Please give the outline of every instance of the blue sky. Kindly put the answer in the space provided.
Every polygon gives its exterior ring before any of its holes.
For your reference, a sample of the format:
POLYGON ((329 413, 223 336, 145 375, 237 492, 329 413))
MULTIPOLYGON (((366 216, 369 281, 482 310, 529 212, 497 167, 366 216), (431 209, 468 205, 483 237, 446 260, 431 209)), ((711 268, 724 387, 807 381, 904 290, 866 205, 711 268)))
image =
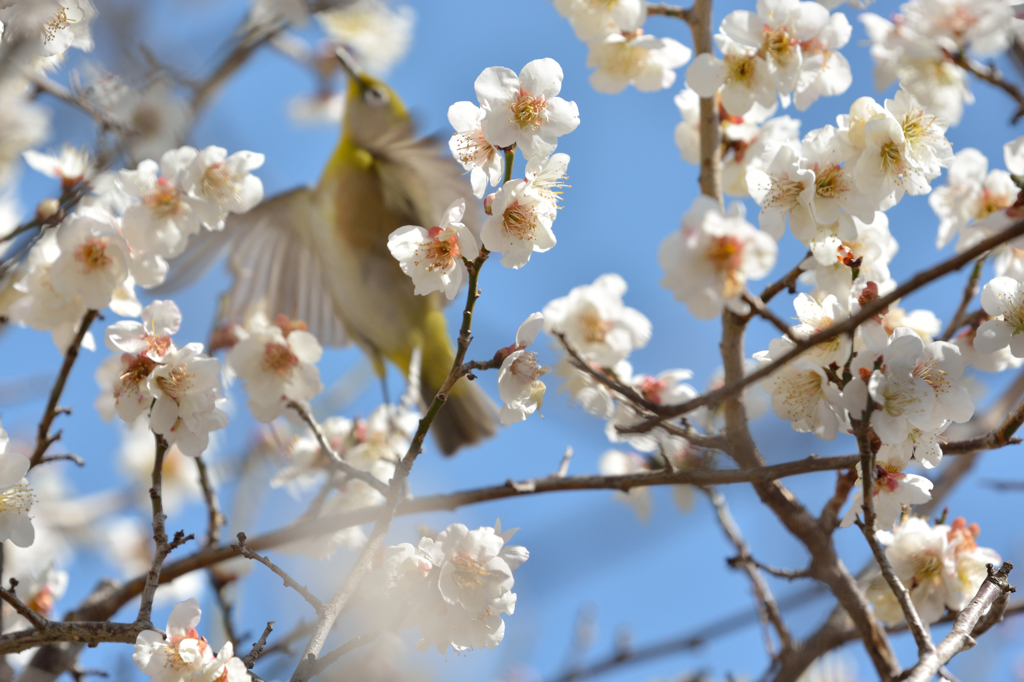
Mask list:
MULTIPOLYGON (((656 94, 602 95, 587 84, 586 49, 547 0, 413 2, 418 20, 410 52, 388 78, 427 132, 448 136, 447 109, 454 101, 474 99, 473 80, 486 66, 501 65, 517 71, 532 58, 553 57, 565 70, 562 96, 579 104, 581 125, 558 145, 572 157, 564 206, 554 226, 559 244, 518 271, 504 270, 496 260, 484 269, 470 357, 483 359, 510 343, 520 322, 551 300, 607 272, 619 272, 631 286, 625 301, 651 318, 654 331, 650 344, 630 357, 636 371, 650 373, 676 367, 691 368, 700 389, 718 366, 718 321, 698 322, 661 286, 656 251, 698 193, 696 168, 682 161, 671 137, 680 117, 672 99, 684 82, 656 94)), ((655 490, 653 518, 645 524, 606 492, 575 492, 538 496, 400 520, 391 532, 392 543, 414 540, 418 523, 438 530, 451 523, 521 527, 515 541, 528 547, 532 558, 516 572, 517 612, 506 620, 506 639, 497 650, 460 656, 410 651, 408 661, 442 680, 494 679, 518 668, 546 680, 563 669, 581 609, 598 618, 590 658, 607 656, 624 632, 637 646, 698 630, 721 616, 752 608, 747 578, 724 564, 731 553, 705 500, 686 516, 675 509, 668 490, 655 490)), ((332 128, 298 128, 286 116, 289 98, 314 90, 314 77, 281 55, 262 50, 232 79, 198 121, 188 142, 265 153, 261 176, 268 195, 315 182, 338 137, 332 128)), ((415 494, 430 494, 544 475, 555 469, 567 444, 576 449, 570 472, 595 473, 599 456, 608 448, 601 422, 572 407, 552 380, 543 412, 479 448, 445 460, 430 448, 417 463, 410 483, 415 494)), ((105 20, 138 14, 127 44, 144 43, 160 58, 188 74, 204 74, 246 9, 238 0, 137 2, 110 0, 99 5, 95 59, 116 70, 126 60, 105 20)), ((65 447, 88 460, 85 469, 64 469, 73 489, 84 494, 125 482, 117 470, 118 431, 95 418, 93 372, 107 351, 82 355, 62 400, 76 411, 60 420, 65 447)), ((992 478, 1024 479, 1019 446, 984 456, 959 491, 947 499, 953 513, 982 524, 982 543, 1024 566, 1020 493, 995 493, 979 484, 992 478)), ((0 381, 29 378, 41 387, 20 403, 3 397, 0 413, 11 435, 32 436, 59 355, 45 334, 13 328, 0 336, 4 359, 0 381)), ((753 625, 688 654, 659 659, 609 674, 607 680, 666 678, 696 670, 754 678, 767 664, 759 628, 753 625)), ((750 488, 735 485, 724 491, 757 559, 796 569, 807 563, 805 552, 758 503, 750 488)), ((1001 168, 1001 145, 1019 134, 1007 124, 1013 109, 1002 93, 975 83, 976 104, 967 108, 962 124, 948 133, 955 149, 976 146, 1001 168)), ((935 219, 924 198, 909 197, 889 213, 892 232, 901 245, 891 270, 899 282, 947 254, 934 250, 935 219)), ((237 628, 253 641, 267 620, 277 620, 279 633, 307 614, 301 600, 258 566, 242 589, 237 628)), ((753 427, 769 462, 855 451, 852 437, 824 443, 769 415, 753 427)), ((1021 625, 1011 623, 956 660, 953 669, 973 679, 1007 679, 1020 657, 1021 625)), ((855 33, 845 52, 854 68, 854 84, 845 95, 820 101, 802 116, 804 133, 831 122, 861 95, 876 95, 863 29, 847 8, 855 33)), ((218 267, 176 299, 186 317, 178 341, 204 340, 226 278, 218 267)), ((281 562, 325 597, 344 574, 352 556, 342 551, 318 567, 284 557, 281 562)), ((252 441, 256 424, 244 414, 244 396, 235 390, 236 407, 219 449, 223 459, 237 458, 252 441)), ((279 491, 266 497, 256 518, 243 528, 251 536, 301 514, 302 507, 279 491)), ((965 273, 915 295, 903 307, 931 307, 944 322, 952 314, 965 273)), ((88 119, 64 105, 45 100, 55 111, 53 146, 66 139, 87 144, 95 133, 88 119)), ((112 569, 102 558, 88 555, 73 568, 66 608, 75 603, 112 569)), ((357 349, 329 351, 320 367, 326 383, 366 368, 357 349)), ((788 480, 794 491, 815 508, 831 493, 831 473, 788 480)), ((809 634, 832 606, 821 599, 788 615, 795 635, 809 634)), ((131 647, 110 645, 85 652, 84 666, 120 669, 131 647)), ((846 529, 835 537, 846 563, 857 570, 868 556, 859 532, 846 529)), ((53 189, 48 181, 26 171, 17 190, 22 205, 31 206, 53 189)), ((644 29, 692 45, 685 24, 656 16, 644 29)), ((367 414, 381 399, 377 382, 369 380, 344 415, 367 414)), ((805 249, 787 234, 773 278, 790 269, 805 249)), ((748 354, 766 348, 775 330, 755 320, 747 337, 748 354)), ((168 525, 202 532, 204 511, 195 504, 168 525)), ((772 306, 783 318, 793 317, 788 296, 779 296, 772 306)), ((912 660, 912 641, 895 638, 902 661, 912 660)), ((256 671, 279 678, 291 670, 268 663, 256 671)), ((1008 380, 982 376, 991 387, 983 406, 1008 380)), ((803 589, 771 580, 778 597, 803 589)), ((749 4, 716 4, 716 22, 729 11, 749 4)), ((858 645, 850 647, 863 673, 870 671, 858 645)), ((558 356, 542 343, 541 360, 552 365, 558 356)), ((478 380, 496 398, 494 373, 478 380)), ((896 4, 882 2, 871 8, 882 15, 896 10, 896 4)), ((359 634, 359 622, 344 622, 344 634, 359 634)), ((313 41, 319 34, 313 25, 298 33, 313 41)), ((200 598, 209 614, 215 607, 208 595, 200 598)), ((390 376, 393 394, 401 390, 398 376, 390 376)), ((72 68, 86 61, 76 53, 72 68)))

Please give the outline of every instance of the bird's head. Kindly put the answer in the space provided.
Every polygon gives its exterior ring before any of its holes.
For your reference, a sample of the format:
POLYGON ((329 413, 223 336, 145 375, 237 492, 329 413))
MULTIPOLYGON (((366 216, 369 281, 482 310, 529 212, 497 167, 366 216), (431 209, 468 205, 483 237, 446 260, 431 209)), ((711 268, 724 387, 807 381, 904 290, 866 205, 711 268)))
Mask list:
POLYGON ((396 126, 409 125, 410 120, 408 112, 400 97, 385 83, 362 70, 343 49, 339 49, 337 54, 344 70, 348 73, 349 81, 343 125, 343 141, 348 139, 358 148, 373 148, 373 142, 396 126))

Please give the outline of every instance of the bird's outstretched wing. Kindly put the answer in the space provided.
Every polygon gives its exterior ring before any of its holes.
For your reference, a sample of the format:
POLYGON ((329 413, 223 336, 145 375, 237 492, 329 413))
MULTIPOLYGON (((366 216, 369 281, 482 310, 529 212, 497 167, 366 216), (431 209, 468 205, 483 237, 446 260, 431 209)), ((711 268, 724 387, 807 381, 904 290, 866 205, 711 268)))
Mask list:
POLYGON ((324 346, 342 346, 350 342, 343 325, 335 312, 311 235, 312 221, 318 219, 312 203, 313 190, 300 188, 271 198, 247 213, 229 216, 224 232, 205 232, 192 238, 186 252, 172 263, 172 270, 167 282, 158 289, 158 293, 182 287, 212 265, 225 250, 229 251, 228 266, 234 278, 233 286, 224 299, 219 315, 217 328, 241 322, 256 312, 263 312, 272 320, 278 313, 303 322, 324 346))

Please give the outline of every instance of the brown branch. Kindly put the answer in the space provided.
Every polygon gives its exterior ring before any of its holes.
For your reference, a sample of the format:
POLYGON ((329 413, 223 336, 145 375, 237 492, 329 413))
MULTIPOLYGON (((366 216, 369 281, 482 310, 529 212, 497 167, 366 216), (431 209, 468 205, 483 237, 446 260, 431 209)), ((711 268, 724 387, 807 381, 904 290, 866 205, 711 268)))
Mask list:
MULTIPOLYGON (((712 488, 702 488, 714 506, 721 526, 727 537, 738 552, 737 556, 728 560, 729 565, 743 570, 751 581, 758 608, 763 614, 763 618, 772 625, 778 634, 781 646, 781 657, 786 656, 793 647, 793 641, 787 626, 783 620, 777 603, 767 583, 759 570, 759 565, 754 560, 739 528, 731 514, 723 496, 712 488)), ((771 649, 771 637, 766 632, 766 639, 769 654, 774 660, 775 656, 771 649)))
POLYGON ((379 637, 380 632, 369 632, 350 639, 342 645, 324 655, 317 660, 315 665, 311 666, 312 674, 311 676, 315 676, 331 665, 345 655, 356 649, 372 642, 379 637))
POLYGON ((269 558, 260 555, 246 546, 246 534, 240 531, 237 535, 238 543, 230 546, 232 550, 241 554, 247 558, 258 562, 264 565, 283 580, 285 586, 294 590, 302 596, 306 602, 310 604, 319 615, 324 611, 324 603, 310 592, 308 588, 300 584, 285 571, 272 562, 269 558))
POLYGON ((75 454, 65 454, 60 454, 45 456, 40 460, 39 464, 43 464, 56 461, 70 461, 80 467, 85 466, 85 460, 75 454))
POLYGON ((60 433, 50 436, 50 428, 54 419, 62 410, 57 406, 71 370, 78 356, 81 345, 93 321, 99 316, 99 311, 89 310, 84 316, 79 324, 79 328, 65 354, 64 362, 52 388, 48 402, 38 427, 36 445, 30 460, 30 468, 37 466, 41 461, 46 451, 51 444, 60 438, 60 433))
POLYGON ((195 458, 197 466, 200 484, 207 509, 208 523, 208 532, 206 546, 211 547, 217 546, 220 542, 220 531, 226 520, 220 508, 216 492, 209 477, 207 466, 200 455, 195 458))
POLYGON ((787 290, 792 294, 796 294, 796 284, 799 277, 802 274, 801 263, 813 254, 809 250, 803 259, 780 279, 766 287, 760 296, 762 303, 767 304, 772 298, 783 290, 787 290))
POLYGON ((975 641, 971 634, 974 627, 984 612, 992 606, 996 599, 1015 590, 1009 585, 1008 576, 1013 567, 1012 563, 1004 562, 998 571, 988 564, 988 576, 973 599, 958 615, 951 631, 937 646, 922 655, 917 665, 912 668, 906 682, 927 682, 957 653, 974 645, 975 641))
POLYGON ((0 597, 10 605, 19 614, 29 621, 31 625, 38 630, 42 630, 49 624, 49 620, 40 614, 34 611, 21 601, 15 594, 15 589, 18 583, 16 579, 10 578, 10 590, 0 587, 0 597))
POLYGON ((860 312, 839 323, 795 343, 792 349, 774 361, 749 374, 735 378, 724 386, 679 405, 660 406, 654 411, 658 416, 636 426, 618 429, 624 433, 649 431, 665 419, 678 417, 706 405, 716 405, 739 393, 747 386, 771 375, 794 360, 810 348, 842 334, 852 334, 862 323, 880 313, 891 304, 943 276, 958 269, 994 248, 1024 234, 1024 218, 1016 222, 1006 229, 980 242, 974 246, 916 275, 890 293, 875 300, 862 308, 860 312))
POLYGON ((973 75, 1003 90, 1017 103, 1018 109, 1010 120, 1014 125, 1024 114, 1024 94, 1019 87, 1005 79, 994 63, 990 63, 987 67, 969 58, 962 51, 955 54, 949 54, 953 62, 973 75))
POLYGON ((751 307, 751 312, 761 317, 773 325, 783 334, 792 337, 793 332, 790 326, 766 307, 762 300, 758 297, 746 291, 741 298, 751 307))
POLYGON ((873 402, 869 397, 868 404, 856 428, 857 440, 861 453, 861 461, 863 523, 858 523, 869 545, 882 574, 896 598, 917 644, 919 657, 935 651, 928 628, 921 620, 914 605, 909 591, 900 578, 896 574, 876 534, 876 518, 874 502, 875 492, 875 474, 876 459, 869 440, 868 430, 870 416, 874 406, 873 402))
POLYGON ((688 23, 691 23, 691 10, 687 8, 661 3, 656 4, 647 3, 647 13, 649 16, 654 15, 666 16, 680 19, 688 23))
POLYGON ((319 423, 314 418, 308 407, 301 403, 294 401, 288 401, 287 406, 294 410, 310 428, 313 432, 322 450, 329 458, 333 466, 338 470, 351 478, 359 480, 369 485, 382 494, 387 496, 388 490, 388 485, 378 479, 368 472, 359 470, 344 460, 341 456, 331 445, 319 423))
POLYGON ((161 571, 165 560, 172 551, 194 537, 191 533, 188 537, 181 531, 176 532, 173 539, 169 541, 165 528, 166 515, 163 510, 162 499, 162 471, 164 459, 169 448, 166 438, 159 434, 154 434, 156 441, 156 451, 152 476, 152 486, 149 492, 151 498, 153 537, 155 544, 155 552, 151 566, 146 576, 144 586, 141 592, 141 601, 136 624, 145 629, 152 629, 151 614, 156 591, 160 583, 161 571))
POLYGON ((275 621, 270 621, 267 624, 260 638, 254 644, 249 654, 242 659, 247 669, 251 670, 254 666, 256 661, 263 652, 266 646, 267 640, 273 629, 275 621))
POLYGON ((940 336, 938 340, 948 341, 960 327, 966 311, 971 301, 978 292, 978 283, 982 272, 986 257, 982 257, 976 262, 966 283, 963 291, 960 304, 945 329, 940 336))

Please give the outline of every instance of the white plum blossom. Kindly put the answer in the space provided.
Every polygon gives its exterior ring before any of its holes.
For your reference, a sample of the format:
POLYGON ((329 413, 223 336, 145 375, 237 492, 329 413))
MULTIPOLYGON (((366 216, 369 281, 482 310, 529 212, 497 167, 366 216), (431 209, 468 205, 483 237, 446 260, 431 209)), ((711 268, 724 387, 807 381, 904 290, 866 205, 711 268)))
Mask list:
POLYGON ((450 105, 448 112, 448 121, 456 131, 449 140, 449 147, 453 156, 470 174, 470 181, 474 195, 478 198, 482 198, 488 185, 497 186, 501 182, 504 171, 504 154, 484 137, 482 126, 486 111, 470 102, 463 101, 450 105))
POLYGON ((1007 277, 996 277, 986 284, 982 290, 981 301, 984 311, 993 318, 981 324, 974 339, 974 348, 981 353, 993 353, 1008 346, 1013 356, 1017 358, 1024 358, 1024 288, 1017 280, 1007 277))
MULTIPOLYGON (((793 429, 798 432, 810 432, 824 440, 834 440, 840 428, 848 429, 848 421, 842 407, 842 397, 838 387, 831 383, 821 364, 808 357, 801 357, 768 376, 760 384, 770 394, 773 411, 780 418, 790 422, 793 429)), ((755 353, 754 358, 763 366, 769 364, 791 350, 794 344, 786 338, 771 340, 768 350, 755 353)))
POLYGON ((211 648, 195 629, 201 619, 201 611, 197 600, 193 598, 175 605, 169 617, 165 634, 155 630, 145 630, 138 635, 132 660, 143 673, 150 675, 152 682, 188 682, 215 658, 211 648))
POLYGON ((815 172, 804 167, 798 150, 784 144, 778 148, 767 167, 748 166, 746 180, 750 195, 761 208, 759 215, 759 227, 778 241, 784 234, 787 216, 790 216, 790 225, 794 235, 804 241, 803 236, 809 232, 814 235, 813 218, 807 207, 813 200, 816 188, 815 172))
POLYGON ((62 191, 68 191, 83 181, 91 178, 94 170, 93 162, 88 153, 70 145, 64 145, 59 154, 46 154, 32 150, 23 151, 23 157, 27 165, 38 172, 48 177, 60 179, 62 191))
POLYGON ((7 433, 0 425, 0 542, 10 540, 15 546, 24 548, 32 545, 35 538, 35 532, 29 513, 35 498, 25 478, 29 468, 29 460, 24 455, 10 451, 10 441, 7 433))
POLYGON ((229 213, 245 213, 257 205, 264 197, 262 181, 250 172, 263 165, 265 155, 248 151, 240 151, 228 156, 225 148, 210 146, 198 151, 187 147, 181 149, 190 149, 194 156, 189 164, 181 170, 180 183, 182 189, 190 194, 190 201, 199 220, 211 230, 223 230, 225 219, 229 213))
MULTIPOLYGON (((31 250, 21 267, 22 275, 14 282, 13 287, 18 296, 10 305, 8 312, 11 320, 39 331, 49 331, 56 346, 63 352, 69 347, 78 331, 82 319, 88 309, 79 295, 67 296, 57 293, 52 280, 54 264, 61 255, 55 231, 49 231, 44 233, 31 250)), ((81 346, 92 350, 95 346, 92 334, 88 331, 81 346)))
POLYGON ((709 319, 718 315, 726 308, 743 315, 750 308, 742 299, 748 281, 765 277, 774 266, 778 248, 771 236, 755 228, 745 220, 742 204, 733 204, 724 215, 714 199, 700 195, 683 218, 681 229, 672 233, 660 245, 658 260, 666 274, 661 283, 675 294, 676 299, 684 302, 695 317, 709 319))
POLYGON ((525 349, 532 344, 544 326, 544 316, 540 313, 534 313, 527 318, 517 331, 515 343, 506 350, 508 354, 502 362, 498 377, 498 391, 503 403, 500 414, 501 423, 507 425, 522 421, 541 407, 546 386, 539 378, 551 370, 538 365, 536 353, 525 349))
POLYGON ((849 63, 839 50, 848 43, 852 33, 852 27, 844 14, 838 12, 831 15, 827 25, 813 38, 801 44, 803 62, 793 97, 794 104, 798 110, 804 111, 821 96, 834 96, 846 92, 852 83, 852 75, 849 63))
POLYGON ((387 244, 390 252, 399 262, 403 272, 411 277, 415 286, 415 295, 426 295, 435 291, 443 292, 448 300, 453 300, 467 275, 464 259, 475 260, 479 254, 479 249, 472 233, 461 221, 465 212, 465 201, 461 198, 454 201, 443 214, 440 225, 426 229, 422 227, 409 225, 397 229, 389 235, 387 244))
POLYGON ((671 38, 658 38, 638 31, 633 34, 614 33, 589 43, 588 67, 596 67, 590 78, 590 83, 597 91, 616 95, 632 83, 640 92, 653 92, 671 87, 676 78, 675 70, 689 61, 693 51, 671 38))
POLYGON ((200 217, 181 182, 183 174, 195 156, 196 150, 189 147, 166 151, 161 158, 160 164, 148 159, 139 163, 136 170, 121 170, 117 181, 127 194, 140 200, 128 207, 123 216, 122 230, 131 247, 162 258, 171 258, 179 255, 184 251, 189 236, 198 232, 200 228, 200 217))
POLYGON ((557 209, 547 198, 532 190, 530 183, 525 180, 514 180, 503 185, 495 195, 491 207, 492 213, 482 226, 480 235, 483 246, 490 251, 502 254, 501 262, 506 268, 517 269, 526 264, 533 252, 541 253, 550 249, 557 243, 551 228, 557 209))
POLYGON ((218 406, 220 399, 218 374, 220 369, 218 361, 202 354, 203 344, 191 343, 180 349, 169 350, 163 357, 162 362, 153 369, 146 378, 146 389, 155 399, 150 418, 153 431, 164 436, 170 444, 177 444, 183 454, 194 457, 199 455, 208 447, 210 431, 224 428, 227 424, 227 416, 218 406))
POLYGON ((67 50, 73 47, 89 53, 94 47, 90 24, 97 12, 90 0, 36 0, 29 2, 5 3, 4 9, 0 9, 0 26, 4 27, 5 38, 21 34, 38 33, 40 42, 40 55, 48 60, 62 57, 67 50))
POLYGON ((156 300, 142 310, 141 321, 127 320, 120 321, 108 327, 106 334, 106 345, 111 351, 133 354, 143 354, 152 360, 159 361, 173 344, 169 337, 179 330, 182 318, 180 310, 173 301, 156 300))
MULTIPOLYGON (((645 400, 658 405, 666 405, 681 404, 698 396, 697 391, 685 382, 693 377, 692 371, 685 369, 672 369, 661 372, 657 376, 645 375, 618 378, 621 382, 631 387, 645 400)), ((635 450, 648 453, 662 450, 668 436, 659 430, 645 433, 619 433, 618 426, 631 426, 642 420, 642 416, 637 412, 629 401, 623 400, 618 403, 614 412, 606 424, 605 432, 611 443, 626 442, 635 450)))
POLYGON ((110 214, 96 208, 83 208, 64 221, 57 230, 57 243, 61 253, 51 266, 50 282, 55 292, 68 298, 78 296, 86 307, 96 310, 105 308, 111 301, 115 290, 124 283, 128 275, 129 258, 128 246, 119 233, 117 220, 110 214))
POLYGON ((697 54, 686 71, 686 84, 702 98, 711 98, 720 92, 722 106, 729 115, 743 116, 756 104, 768 109, 776 104, 776 91, 767 63, 757 53, 756 49, 740 45, 720 33, 715 39, 724 57, 719 59, 709 52, 697 54))
POLYGON ((548 206, 560 208, 561 190, 565 185, 564 181, 567 176, 567 170, 570 159, 568 154, 556 153, 544 159, 533 159, 528 162, 525 169, 525 179, 530 190, 546 201, 548 206))
MULTIPOLYGON (((885 460, 880 455, 876 457, 876 469, 873 479, 874 508, 876 516, 876 529, 889 531, 903 514, 904 507, 927 502, 931 499, 932 482, 921 476, 903 473, 908 463, 900 459, 885 460)), ((851 506, 840 523, 841 527, 849 527, 862 510, 864 497, 863 484, 859 463, 857 467, 858 474, 857 489, 851 499, 851 506)))
POLYGON ((513 573, 530 556, 526 548, 507 544, 516 530, 502 531, 500 521, 493 527, 482 527, 472 531, 462 524, 451 524, 434 539, 423 537, 417 546, 406 543, 384 549, 380 570, 367 581, 389 602, 384 606, 389 618, 399 616, 404 626, 418 626, 422 639, 415 646, 422 651, 434 646, 442 654, 451 647, 456 651, 497 647, 503 639, 505 625, 501 615, 514 613, 516 597, 511 591, 514 582, 513 573))
POLYGON ((555 9, 570 21, 579 40, 586 42, 600 39, 608 35, 624 32, 633 32, 640 28, 646 19, 647 7, 643 0, 608 0, 600 2, 589 0, 554 0, 555 9))
MULTIPOLYGON (((801 292, 794 300, 794 307, 800 324, 792 327, 791 335, 798 338, 807 337, 825 330, 849 317, 848 312, 834 295, 826 295, 820 302, 812 296, 801 292)), ((815 362, 825 369, 834 363, 838 366, 843 366, 850 357, 851 343, 847 335, 840 334, 813 347, 802 356, 815 362)))
POLYGON ((812 255, 800 266, 811 274, 817 287, 841 300, 849 300, 855 288, 859 291, 868 282, 884 285, 891 281, 888 265, 899 247, 890 233, 886 214, 879 210, 870 222, 862 221, 854 216, 849 222, 841 220, 826 230, 822 230, 810 246, 812 255), (856 281, 852 280, 852 267, 857 267, 859 275, 856 281))
POLYGON ((527 159, 542 158, 555 152, 558 137, 573 131, 579 124, 578 105, 558 97, 563 77, 562 69, 554 59, 546 58, 532 61, 526 65, 518 76, 512 70, 502 67, 490 67, 482 72, 475 82, 475 90, 481 106, 485 111, 482 127, 486 140, 495 147, 507 148, 515 143, 527 159))
POLYGON ((543 311, 545 333, 552 335, 559 333, 564 334, 568 343, 585 359, 604 367, 611 367, 628 356, 633 350, 644 347, 651 336, 651 323, 642 313, 623 304, 622 298, 628 288, 625 280, 617 274, 606 274, 599 277, 590 285, 584 285, 573 288, 568 295, 549 302, 543 311))
POLYGON ((304 323, 290 320, 280 314, 272 325, 263 315, 257 314, 250 319, 244 328, 236 326, 235 333, 238 340, 229 353, 226 360, 228 366, 246 385, 250 411, 260 422, 269 423, 282 414, 290 401, 305 403, 324 390, 316 364, 322 355, 322 348, 314 335, 308 332, 304 323))

